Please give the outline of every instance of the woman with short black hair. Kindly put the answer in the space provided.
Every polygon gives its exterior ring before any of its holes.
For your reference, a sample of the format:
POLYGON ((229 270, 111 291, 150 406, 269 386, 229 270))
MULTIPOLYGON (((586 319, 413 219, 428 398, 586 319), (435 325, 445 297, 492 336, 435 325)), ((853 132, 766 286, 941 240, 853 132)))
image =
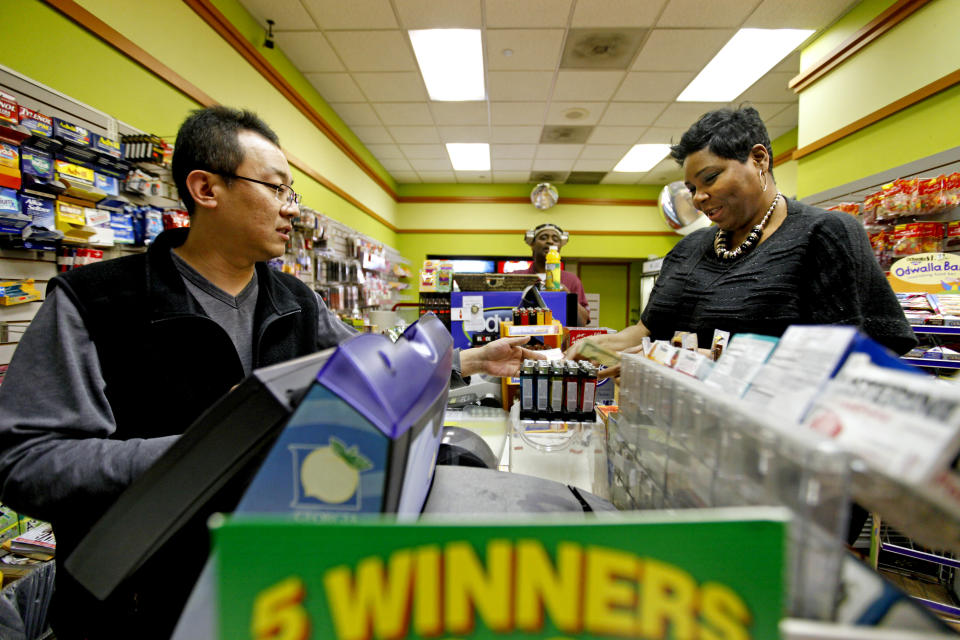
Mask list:
POLYGON ((637 346, 646 335, 654 339, 670 339, 676 330, 697 332, 700 346, 710 346, 714 330, 780 336, 792 324, 839 324, 855 326, 877 341, 901 355, 918 343, 884 274, 873 255, 865 230, 857 220, 846 213, 828 212, 784 197, 778 190, 772 174, 772 151, 766 129, 755 108, 714 110, 702 116, 671 149, 671 156, 683 167, 686 185, 692 193, 695 206, 715 224, 684 237, 664 258, 661 271, 639 323, 616 334, 596 337, 598 342, 615 351, 637 346))

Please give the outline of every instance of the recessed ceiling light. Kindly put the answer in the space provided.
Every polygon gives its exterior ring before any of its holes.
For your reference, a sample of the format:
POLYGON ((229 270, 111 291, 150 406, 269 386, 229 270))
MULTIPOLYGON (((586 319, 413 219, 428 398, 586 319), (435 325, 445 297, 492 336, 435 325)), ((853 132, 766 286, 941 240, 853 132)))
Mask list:
POLYGON ((513 51, 513 50, 509 48, 505 48, 501 52, 503 56, 508 57, 512 56, 514 52, 513 51))
POLYGON ((741 29, 724 46, 683 91, 676 100, 680 102, 726 102, 736 98, 783 59, 812 34, 814 30, 788 29, 741 29))
POLYGON ((454 170, 459 171, 485 171, 490 170, 490 160, 489 145, 486 143, 447 143, 446 146, 454 170))
POLYGON ((482 44, 480 30, 472 29, 427 29, 429 30, 409 30, 412 46, 431 100, 438 101, 477 101, 485 99, 482 44))
POLYGON ((666 144, 637 144, 631 148, 613 169, 614 172, 645 172, 650 170, 666 157, 670 150, 670 145, 666 144))

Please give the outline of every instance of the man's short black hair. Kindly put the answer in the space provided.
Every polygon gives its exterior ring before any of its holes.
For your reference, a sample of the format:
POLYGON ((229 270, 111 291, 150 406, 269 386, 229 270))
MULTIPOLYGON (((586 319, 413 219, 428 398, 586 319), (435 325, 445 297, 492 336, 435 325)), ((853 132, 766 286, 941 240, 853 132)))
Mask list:
POLYGON ((242 130, 249 130, 259 134, 279 147, 278 136, 253 112, 221 106, 215 106, 193 111, 180 127, 176 140, 172 161, 172 175, 182 201, 190 214, 194 214, 195 204, 186 185, 186 178, 194 169, 228 174, 234 173, 243 160, 244 152, 238 141, 238 133, 242 130))
POLYGON ((670 155, 678 164, 682 165, 686 157, 705 148, 717 156, 742 162, 746 161, 754 145, 761 144, 766 148, 769 158, 767 170, 772 174, 772 150, 768 132, 757 111, 752 107, 741 107, 735 110, 726 108, 712 111, 705 114, 684 133, 679 143, 671 146, 670 155))

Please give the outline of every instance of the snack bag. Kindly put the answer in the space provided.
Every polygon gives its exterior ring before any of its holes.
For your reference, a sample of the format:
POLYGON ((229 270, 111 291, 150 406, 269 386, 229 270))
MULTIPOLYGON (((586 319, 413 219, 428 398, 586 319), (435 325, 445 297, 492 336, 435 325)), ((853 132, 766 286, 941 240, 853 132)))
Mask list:
POLYGON ((862 208, 862 214, 864 225, 874 224, 877 220, 877 211, 881 196, 881 192, 876 192, 866 196, 862 208))
POLYGON ((856 202, 842 202, 837 205, 837 210, 841 212, 846 213, 854 217, 858 217, 860 214, 860 204, 856 202))
POLYGON ((917 211, 917 192, 919 180, 916 177, 911 179, 899 179, 900 187, 898 195, 895 201, 895 208, 898 216, 911 215, 917 211))
POLYGON ((960 251, 960 221, 952 221, 947 223, 944 241, 943 244, 943 251, 948 252, 960 251))
POLYGON ((920 180, 918 187, 917 204, 918 206, 917 215, 928 215, 936 213, 943 209, 943 184, 946 177, 942 175, 937 177, 924 179, 920 180))
POLYGON ((896 201, 899 197, 900 191, 900 185, 899 181, 895 181, 882 186, 876 211, 876 217, 877 221, 887 220, 897 217, 896 201))
POLYGON ((960 172, 956 172, 946 177, 944 184, 944 195, 945 207, 950 208, 960 205, 960 172))

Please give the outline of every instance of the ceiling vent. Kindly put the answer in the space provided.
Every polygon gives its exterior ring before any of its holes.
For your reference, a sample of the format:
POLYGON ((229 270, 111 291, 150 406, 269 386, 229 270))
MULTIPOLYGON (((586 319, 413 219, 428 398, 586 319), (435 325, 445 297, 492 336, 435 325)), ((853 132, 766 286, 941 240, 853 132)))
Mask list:
POLYGON ((639 50, 648 30, 644 29, 599 29, 582 28, 569 30, 560 64, 560 69, 627 69, 639 50))
POLYGON ((569 172, 557 172, 533 171, 530 175, 528 182, 537 183, 545 182, 554 183, 560 183, 564 182, 569 172))
POLYGON ((566 184, 599 184, 603 178, 607 175, 607 172, 597 171, 571 171, 566 180, 566 184))
POLYGON ((547 125, 543 128, 540 140, 540 144, 580 144, 585 143, 595 127, 591 126, 547 125))

